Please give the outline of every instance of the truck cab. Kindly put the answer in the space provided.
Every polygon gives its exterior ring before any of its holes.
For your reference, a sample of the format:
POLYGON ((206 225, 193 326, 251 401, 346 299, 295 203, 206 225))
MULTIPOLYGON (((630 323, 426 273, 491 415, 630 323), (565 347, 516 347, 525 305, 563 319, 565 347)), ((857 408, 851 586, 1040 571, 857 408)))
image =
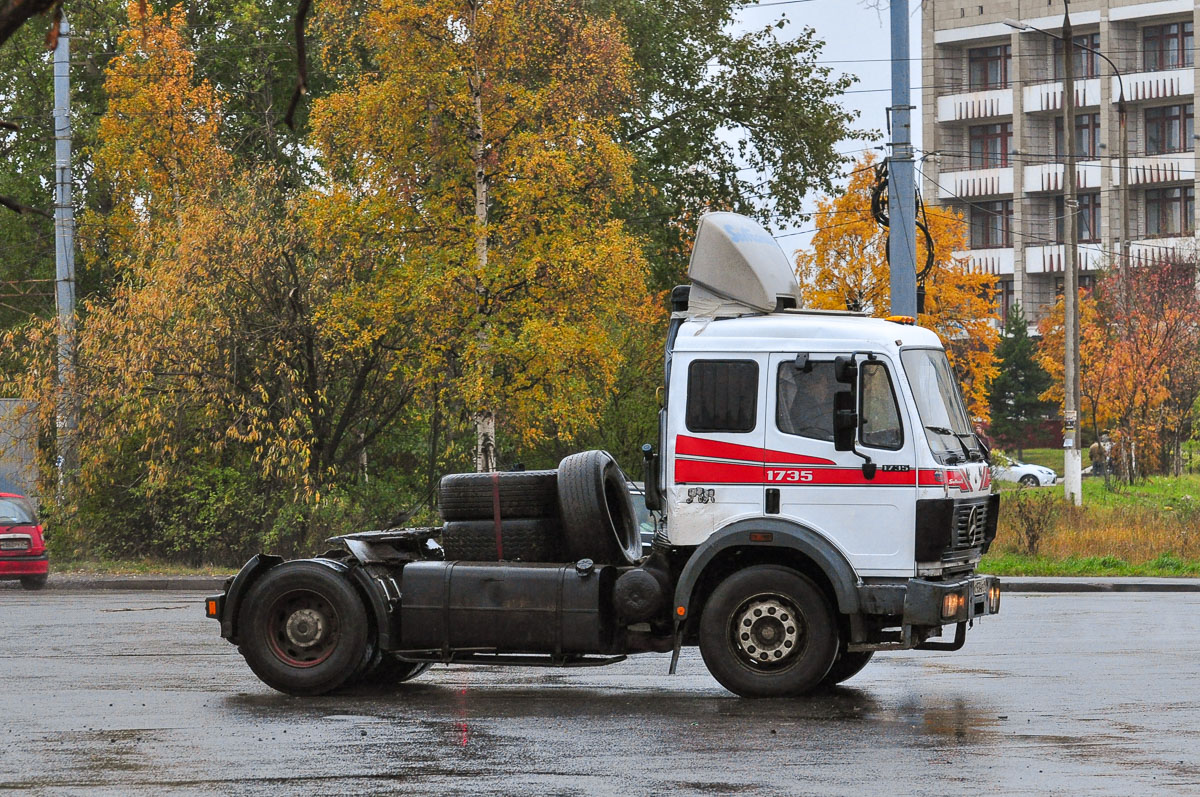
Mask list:
POLYGON ((975 619, 999 612, 999 581, 975 571, 996 533, 999 496, 991 494, 986 448, 975 435, 943 346, 935 334, 906 319, 875 319, 859 314, 805 310, 790 261, 761 225, 733 213, 704 215, 695 239, 688 284, 674 290, 664 358, 664 393, 656 445, 643 446, 644 501, 659 523, 647 555, 629 494, 629 479, 609 453, 593 451, 570 455, 551 471, 446 475, 438 488, 442 528, 379 530, 334 538, 341 548, 304 561, 257 555, 206 606, 263 681, 289 694, 320 694, 364 678, 411 679, 435 662, 523 666, 598 666, 638 653, 669 652, 674 674, 683 647, 697 645, 708 670, 727 689, 745 697, 793 696, 836 685, 862 671, 876 651, 898 649, 957 650, 975 619))

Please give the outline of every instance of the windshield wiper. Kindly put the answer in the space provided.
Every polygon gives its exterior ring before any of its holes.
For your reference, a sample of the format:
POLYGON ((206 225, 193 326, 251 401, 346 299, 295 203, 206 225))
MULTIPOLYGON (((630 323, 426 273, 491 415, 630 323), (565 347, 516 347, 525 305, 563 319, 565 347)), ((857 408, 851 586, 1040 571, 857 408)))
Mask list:
MULTIPOLYGON (((940 426, 931 426, 927 425, 925 428, 936 433, 952 437, 956 440, 962 449, 965 459, 961 460, 957 459, 957 454, 953 455, 956 461, 968 461, 972 460, 972 455, 978 456, 977 452, 972 452, 965 444, 962 439, 962 436, 948 428, 940 426)), ((955 464, 953 461, 947 464, 955 464)))
POLYGON ((968 451, 968 459, 972 461, 984 461, 986 457, 982 452, 982 444, 974 433, 954 433, 955 436, 961 443, 964 438, 973 440, 979 445, 981 450, 970 449, 963 443, 964 449, 968 451))

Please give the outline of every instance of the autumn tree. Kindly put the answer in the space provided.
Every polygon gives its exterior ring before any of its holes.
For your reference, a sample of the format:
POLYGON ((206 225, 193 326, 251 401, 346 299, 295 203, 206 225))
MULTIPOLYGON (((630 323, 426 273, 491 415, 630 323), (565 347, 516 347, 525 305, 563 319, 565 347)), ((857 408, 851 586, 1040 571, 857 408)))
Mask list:
MULTIPOLYGON (((1094 436, 1111 430, 1118 444, 1121 471, 1130 481, 1144 474, 1182 472, 1182 443, 1192 434, 1192 408, 1200 392, 1200 370, 1195 353, 1200 349, 1200 315, 1196 302, 1196 264, 1188 257, 1137 266, 1131 279, 1123 284, 1119 270, 1102 277, 1092 294, 1080 291, 1080 374, 1082 423, 1089 425, 1094 436)), ((1061 404, 1063 393, 1063 311, 1061 298, 1041 323, 1042 340, 1038 357, 1053 380, 1043 397, 1061 404)))
MULTIPOLYGON (((615 20, 590 17, 581 6, 557 0, 465 0, 389 0, 367 15, 358 49, 341 41, 324 52, 329 73, 348 75, 346 88, 313 103, 313 140, 330 177, 323 214, 341 221, 354 246, 389 267, 422 305, 411 335, 421 341, 420 379, 442 401, 469 416, 476 434, 476 468, 494 469, 496 416, 518 443, 529 445, 556 435, 568 440, 594 423, 623 360, 623 331, 647 318, 645 266, 638 242, 615 216, 616 204, 632 192, 632 156, 616 142, 620 110, 630 102, 633 76, 629 50, 615 20)), ((339 4, 325 2, 326 24, 339 24, 339 4)))
MULTIPOLYGON (((873 155, 868 153, 855 167, 843 194, 820 199, 815 218, 817 230, 810 251, 798 251, 796 263, 808 307, 828 309, 853 309, 876 315, 890 314, 890 270, 886 253, 887 231, 876 222, 871 211, 871 191, 875 180, 873 155)), ((970 414, 983 420, 989 417, 988 388, 997 371, 995 350, 999 337, 994 300, 995 276, 972 271, 955 253, 967 248, 966 225, 961 216, 951 209, 928 208, 927 220, 933 243, 933 265, 925 280, 925 303, 917 322, 938 332, 960 380, 970 414)), ((927 245, 923 236, 915 231, 918 264, 926 263, 927 245)))
MULTIPOLYGON (((396 274, 396 264, 355 250, 331 251, 347 241, 326 228, 324 196, 292 192, 274 168, 239 169, 219 136, 222 106, 216 92, 194 73, 194 61, 184 42, 182 12, 143 15, 137 3, 130 5, 130 24, 109 74, 110 112, 102 121, 103 143, 96 155, 97 179, 106 185, 119 212, 82 221, 86 256, 112 259, 121 277, 109 295, 84 302, 78 339, 81 459, 74 510, 91 551, 120 555, 206 556, 230 562, 264 542, 294 552, 325 535, 320 523, 366 466, 366 451, 397 427, 410 407, 417 350, 413 309, 427 299, 396 274), (98 528, 86 528, 99 516, 109 521, 98 528)), ((23 331, 22 340, 36 355, 25 370, 27 395, 54 396, 48 364, 52 335, 48 325, 23 331)), ((53 429, 53 402, 43 402, 43 428, 53 429)))

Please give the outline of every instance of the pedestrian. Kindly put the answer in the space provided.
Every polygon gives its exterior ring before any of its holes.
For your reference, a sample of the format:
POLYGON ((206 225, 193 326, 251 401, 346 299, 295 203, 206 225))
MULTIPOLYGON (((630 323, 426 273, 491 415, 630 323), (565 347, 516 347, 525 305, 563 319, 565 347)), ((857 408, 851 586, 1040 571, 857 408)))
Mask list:
POLYGON ((1105 474, 1106 462, 1106 453, 1100 441, 1098 440, 1093 442, 1089 449, 1089 455, 1093 476, 1100 476, 1105 474))

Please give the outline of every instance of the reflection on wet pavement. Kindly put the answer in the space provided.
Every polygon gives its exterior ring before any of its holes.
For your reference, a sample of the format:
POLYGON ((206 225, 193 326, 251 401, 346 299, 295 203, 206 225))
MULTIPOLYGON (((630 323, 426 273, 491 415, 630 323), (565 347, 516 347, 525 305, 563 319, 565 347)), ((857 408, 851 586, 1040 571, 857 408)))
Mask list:
POLYGON ((727 693, 708 675, 697 653, 685 650, 677 677, 666 675, 668 655, 639 656, 608 668, 579 670, 436 667, 412 683, 307 700, 280 695, 261 685, 201 611, 199 596, 136 593, 0 595, 7 644, 0 651, 0 713, 5 716, 0 788, 39 794, 277 793, 283 792, 447 794, 796 793, 865 794, 1194 794, 1200 792, 1200 732, 1192 723, 1200 702, 1195 673, 1200 656, 1200 595, 1006 596, 1005 614, 976 628, 960 653, 883 653, 843 688, 802 700, 744 700, 727 693), (1137 637, 1115 637, 1104 628, 1138 628, 1137 637))

